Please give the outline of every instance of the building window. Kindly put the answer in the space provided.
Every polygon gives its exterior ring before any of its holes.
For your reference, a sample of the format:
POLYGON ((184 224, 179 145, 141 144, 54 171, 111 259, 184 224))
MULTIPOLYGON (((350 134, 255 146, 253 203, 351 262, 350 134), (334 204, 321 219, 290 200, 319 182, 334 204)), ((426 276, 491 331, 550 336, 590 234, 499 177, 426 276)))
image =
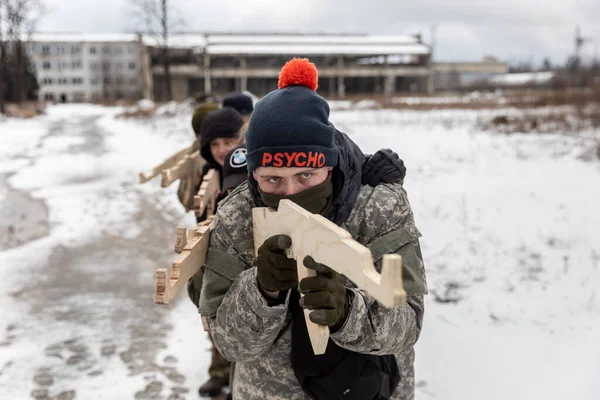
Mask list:
POLYGON ((111 79, 109 77, 105 77, 107 78, 104 78, 103 83, 104 81, 104 85, 109 85, 111 83, 111 79))
POLYGON ((53 79, 51 78, 43 78, 43 84, 46 85, 52 85, 53 83, 53 79))
POLYGON ((61 85, 67 85, 67 79, 65 78, 59 78, 58 80, 58 84, 61 85))
POLYGON ((115 54, 121 54, 123 53, 123 49, 119 46, 120 47, 116 47, 115 50, 115 54))
POLYGON ((91 63, 90 64, 90 69, 94 71, 97 70, 98 65, 96 64, 98 63, 93 62, 91 63))
POLYGON ((82 65, 82 62, 79 60, 75 61, 73 61, 72 64, 72 69, 81 69, 82 65))
POLYGON ((131 54, 135 54, 136 50, 137 50, 136 46, 132 45, 128 47, 128 53, 131 54))
POLYGON ((103 71, 109 71, 110 69, 110 62, 108 61, 103 61, 102 63, 102 67, 103 71))
POLYGON ((103 49, 103 54, 109 54, 110 50, 108 46, 104 46, 103 49))
POLYGON ((117 71, 118 70, 122 70, 123 68, 123 64, 119 62, 115 65, 117 71))
POLYGON ((96 54, 96 49, 93 45, 91 48, 90 46, 90 54, 96 54))
POLYGON ((98 85, 100 82, 98 78, 94 78, 92 79, 91 80, 91 84, 94 85, 98 85))
POLYGON ((125 80, 121 77, 117 77, 116 80, 116 84, 119 85, 123 85, 124 81, 125 80))
POLYGON ((57 53, 60 54, 64 54, 65 52, 65 47, 63 46, 58 46, 57 49, 57 53))
POLYGON ((42 48, 42 54, 45 55, 49 55, 50 53, 50 46, 46 45, 45 44, 42 48))
POLYGON ((75 46, 71 47, 71 53, 74 54, 79 54, 80 52, 80 47, 78 46, 75 46))
POLYGON ((136 78, 131 78, 129 82, 131 84, 129 85, 137 86, 138 84, 138 79, 136 78))
POLYGON ((43 62, 43 68, 44 70, 48 70, 51 69, 51 63, 47 61, 43 62))
POLYGON ((83 79, 81 78, 73 78, 72 81, 73 84, 76 85, 81 85, 83 83, 83 79))
POLYGON ((129 70, 136 70, 136 63, 134 62, 130 62, 129 65, 129 70))
POLYGON ((54 99, 54 95, 51 93, 45 93, 44 95, 44 99, 47 101, 53 101, 54 99))

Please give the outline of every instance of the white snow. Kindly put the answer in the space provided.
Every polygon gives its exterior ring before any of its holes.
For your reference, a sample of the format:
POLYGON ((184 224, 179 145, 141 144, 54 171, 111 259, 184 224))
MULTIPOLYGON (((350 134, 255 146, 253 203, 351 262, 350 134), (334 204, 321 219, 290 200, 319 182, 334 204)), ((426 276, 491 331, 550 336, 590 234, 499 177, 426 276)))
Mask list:
MULTIPOLYGON (((600 219, 600 160, 589 161, 586 157, 599 134, 590 130, 576 135, 494 134, 475 130, 475 120, 490 111, 441 110, 428 112, 350 109, 353 104, 338 102, 331 117, 338 128, 348 133, 367 154, 388 146, 400 154, 409 169, 405 184, 421 234, 429 285, 424 326, 417 348, 417 399, 470 400, 501 400, 560 399, 597 400, 600 396, 598 376, 600 369, 600 219), (435 298, 456 299, 457 303, 438 303, 435 298)), ((121 109, 90 106, 51 106, 47 115, 32 120, 0 121, 0 172, 15 172, 9 183, 48 203, 51 227, 50 236, 0 254, 4 287, 19 288, 31 277, 26 270, 16 274, 5 273, 23 260, 43 262, 55 244, 69 246, 94 240, 95 232, 105 231, 134 239, 141 229, 133 222, 139 196, 162 205, 165 213, 177 215, 190 227, 194 221, 190 214, 184 216, 176 199, 175 187, 164 190, 154 181, 128 192, 121 183, 136 181, 138 172, 147 170, 194 139, 189 124, 191 108, 170 106, 150 121, 114 119, 121 109), (106 133, 106 151, 92 157, 65 153, 82 142, 76 135, 62 138, 47 138, 41 148, 35 146, 60 117, 83 118, 96 115, 106 133), (99 201, 93 194, 109 190, 111 201, 99 201), (100 182, 85 182, 91 176, 102 176, 100 182), (24 157, 34 155, 34 163, 24 157)), ((195 398, 198 385, 206 378, 209 359, 208 342, 197 314, 189 302, 182 298, 171 307, 169 321, 173 326, 168 347, 157 358, 173 353, 178 359, 177 369, 185 375, 190 399, 195 398)), ((0 360, 18 360, 0 375, 0 392, 19 399, 30 396, 32 369, 41 353, 32 351, 53 342, 51 337, 24 338, 0 349, 0 360)), ((78 398, 130 398, 144 383, 128 376, 125 367, 112 363, 101 377, 77 383, 78 398)), ((0 298, 0 336, 8 321, 29 316, 23 305, 2 291, 0 298)), ((70 330, 69 321, 63 321, 60 329, 70 330)))
POLYGON ((530 84, 542 84, 547 83, 555 77, 555 73, 547 71, 545 72, 518 73, 495 75, 488 79, 490 83, 504 85, 508 86, 530 84))
POLYGON ((496 135, 474 131, 472 125, 477 113, 471 111, 417 112, 394 112, 382 110, 358 113, 354 111, 336 111, 333 116, 368 153, 385 146, 396 149, 408 167, 406 186, 422 237, 422 247, 427 269, 430 294, 427 298, 426 315, 422 336, 417 346, 417 379, 419 383, 419 398, 466 399, 559 399, 567 397, 590 400, 599 398, 600 388, 597 378, 600 362, 600 238, 600 184, 600 160, 591 163, 579 158, 594 145, 592 131, 575 136, 551 135, 496 135), (449 284, 458 286, 455 295, 461 298, 457 305, 435 303, 433 293, 443 297, 449 284))

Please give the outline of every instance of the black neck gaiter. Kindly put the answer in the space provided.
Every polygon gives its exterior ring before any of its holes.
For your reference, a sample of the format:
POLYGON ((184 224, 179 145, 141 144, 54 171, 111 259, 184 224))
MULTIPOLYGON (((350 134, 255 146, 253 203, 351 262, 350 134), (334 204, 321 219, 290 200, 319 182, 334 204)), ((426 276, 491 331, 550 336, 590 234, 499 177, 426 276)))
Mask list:
POLYGON ((281 195, 263 192, 260 188, 258 188, 261 198, 265 205, 272 208, 277 209, 279 205, 280 200, 288 199, 310 212, 314 214, 322 214, 327 210, 331 202, 331 197, 333 189, 331 178, 331 174, 330 173, 326 180, 321 184, 292 195, 281 195))

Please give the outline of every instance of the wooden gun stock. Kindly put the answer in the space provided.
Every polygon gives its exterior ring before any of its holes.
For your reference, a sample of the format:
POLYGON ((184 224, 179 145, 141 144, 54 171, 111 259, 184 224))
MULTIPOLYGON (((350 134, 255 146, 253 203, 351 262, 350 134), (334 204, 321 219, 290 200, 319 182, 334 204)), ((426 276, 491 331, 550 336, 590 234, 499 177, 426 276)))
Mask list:
POLYGON ((203 178, 198 194, 194 198, 194 203, 195 215, 199 217, 204 213, 204 210, 208 208, 207 216, 209 217, 214 215, 215 200, 220 189, 219 172, 211 169, 203 178))
POLYGON ((166 159, 160 164, 153 168, 151 173, 147 176, 142 172, 139 173, 139 183, 142 184, 148 181, 161 174, 163 170, 171 168, 187 155, 188 155, 194 152, 191 146, 179 151, 172 155, 166 159))
MULTIPOLYGON (((167 269, 156 269, 156 290, 154 298, 155 304, 168 304, 173 299, 186 284, 190 278, 192 278, 205 263, 209 240, 212 227, 212 220, 199 224, 194 230, 194 235, 191 239, 183 248, 180 255, 172 264, 171 273, 167 280, 167 269)), ((185 241, 185 228, 178 228, 178 237, 182 232, 185 241)))

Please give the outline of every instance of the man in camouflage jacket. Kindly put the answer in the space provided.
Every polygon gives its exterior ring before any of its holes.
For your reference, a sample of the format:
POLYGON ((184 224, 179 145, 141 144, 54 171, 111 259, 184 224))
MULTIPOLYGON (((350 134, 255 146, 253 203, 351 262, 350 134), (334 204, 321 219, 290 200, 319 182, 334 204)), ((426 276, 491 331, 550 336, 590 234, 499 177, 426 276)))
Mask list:
MULTIPOLYGON (((383 254, 398 253, 404 258, 403 280, 408 297, 406 305, 386 308, 347 280, 343 281, 344 294, 338 308, 312 300, 301 305, 312 310, 312 321, 330 327, 332 341, 340 347, 354 352, 376 355, 394 354, 402 377, 391 399, 414 399, 414 346, 421 332, 424 310, 423 295, 427 292, 424 267, 419 246, 419 233, 405 192, 400 183, 383 183, 374 187, 362 184, 362 172, 365 159, 359 148, 344 134, 336 130, 328 120, 329 106, 305 81, 288 83, 280 75, 280 89, 270 93, 257 104, 247 134, 249 181, 239 187, 220 204, 211 235, 200 297, 199 312, 206 317, 216 346, 227 359, 236 363, 232 390, 234 399, 300 400, 309 398, 299 385, 290 362, 292 339, 290 292, 298 284, 282 266, 271 265, 268 260, 282 260, 271 254, 264 258, 264 245, 253 255, 252 207, 277 206, 279 199, 290 198, 311 212, 318 213, 350 232, 353 238, 371 250, 376 266, 380 271, 383 254), (272 287, 266 276, 275 277, 284 277, 272 287), (275 272, 268 276, 269 267, 275 272)), ((339 287, 339 276, 318 274, 325 287, 339 287)), ((336 294, 327 293, 312 299, 331 298, 336 294)), ((306 278, 299 283, 300 290, 309 286, 306 278)))

